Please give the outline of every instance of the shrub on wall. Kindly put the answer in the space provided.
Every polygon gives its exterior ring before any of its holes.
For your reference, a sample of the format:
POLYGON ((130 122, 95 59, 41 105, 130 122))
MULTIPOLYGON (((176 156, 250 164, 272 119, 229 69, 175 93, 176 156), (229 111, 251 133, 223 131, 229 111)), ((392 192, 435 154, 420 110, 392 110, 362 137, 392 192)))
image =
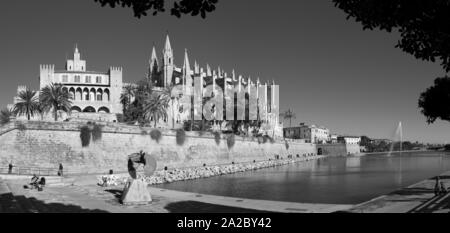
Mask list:
POLYGON ((186 139, 186 134, 184 130, 182 129, 178 129, 176 132, 176 139, 177 145, 182 146, 184 143, 186 139))
POLYGON ((272 144, 275 143, 275 140, 271 137, 268 135, 264 135, 264 143, 269 142, 272 144))
POLYGON ((0 125, 6 124, 10 122, 10 119, 13 114, 12 113, 9 109, 5 108, 0 111, 0 125))
POLYGON ((289 148, 289 144, 286 140, 285 143, 286 150, 290 149, 289 148))
POLYGON ((20 131, 26 130, 26 126, 24 124, 20 123, 17 124, 17 129, 20 131))
POLYGON ((265 143, 264 142, 264 138, 261 136, 257 136, 258 145, 259 144, 265 143))
POLYGON ((90 141, 91 137, 91 132, 88 126, 82 126, 80 129, 80 135, 82 146, 82 147, 86 147, 89 146, 90 141))
POLYGON ((97 125, 94 125, 92 131, 91 130, 92 135, 92 139, 94 142, 100 140, 102 137, 102 130, 101 126, 97 125))
POLYGON ((221 140, 221 136, 219 132, 213 132, 216 144, 219 145, 220 145, 221 140))
POLYGON ((235 136, 234 134, 230 134, 227 139, 227 145, 230 150, 234 145, 235 143, 235 136))
POLYGON ((142 130, 141 133, 141 135, 144 135, 142 136, 147 135, 147 131, 146 130, 142 130))
POLYGON ((162 133, 158 130, 157 129, 153 129, 150 133, 150 137, 158 143, 160 142, 158 141, 160 141, 162 137, 162 133))

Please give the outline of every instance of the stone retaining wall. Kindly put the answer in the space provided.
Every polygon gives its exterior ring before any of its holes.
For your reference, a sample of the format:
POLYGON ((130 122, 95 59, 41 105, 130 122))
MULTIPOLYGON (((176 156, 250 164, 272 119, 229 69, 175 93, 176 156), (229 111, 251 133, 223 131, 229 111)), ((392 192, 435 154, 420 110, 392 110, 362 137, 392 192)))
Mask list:
POLYGON ((186 139, 184 145, 176 145, 176 132, 171 130, 161 130, 163 136, 159 143, 151 139, 150 134, 151 128, 113 124, 102 124, 102 136, 100 140, 93 142, 87 147, 82 147, 79 128, 85 124, 66 122, 15 122, 15 129, 7 132, 0 136, 0 164, 5 165, 12 161, 15 166, 57 167, 60 162, 71 173, 103 173, 111 169, 118 171, 126 171, 127 155, 143 150, 155 156, 158 162, 158 170, 165 167, 176 168, 200 166, 204 164, 211 165, 265 160, 272 159, 277 154, 283 157, 290 155, 316 154, 316 148, 315 144, 289 142, 287 147, 285 142, 263 143, 259 144, 256 139, 249 138, 235 137, 235 145, 228 149, 226 135, 222 135, 219 146, 217 145, 212 134, 206 133, 200 136, 197 132, 186 132, 186 139))

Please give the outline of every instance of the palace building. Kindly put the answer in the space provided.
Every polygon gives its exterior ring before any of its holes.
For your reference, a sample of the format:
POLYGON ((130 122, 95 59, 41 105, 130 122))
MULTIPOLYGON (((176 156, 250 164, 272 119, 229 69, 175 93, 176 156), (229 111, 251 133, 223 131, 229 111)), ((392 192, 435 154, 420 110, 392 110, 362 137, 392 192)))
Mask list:
MULTIPOLYGON (((81 59, 81 55, 77 46, 74 52, 73 59, 66 60, 66 65, 64 70, 55 70, 55 65, 40 65, 39 86, 39 90, 52 83, 59 83, 63 85, 63 90, 69 92, 72 103, 69 115, 61 111, 59 113, 61 120, 63 120, 70 116, 72 118, 77 118, 108 121, 116 121, 116 114, 122 113, 122 107, 120 103, 120 96, 122 92, 122 67, 110 67, 108 71, 104 72, 92 71, 88 71, 86 61, 81 59)), ((44 116, 33 116, 34 120, 38 120, 42 118, 52 118, 51 113, 44 116)), ((18 86, 17 94, 26 89, 26 86, 18 86)), ((18 101, 18 97, 14 97, 14 104, 18 101)), ((12 108, 13 104, 8 107, 12 108)))

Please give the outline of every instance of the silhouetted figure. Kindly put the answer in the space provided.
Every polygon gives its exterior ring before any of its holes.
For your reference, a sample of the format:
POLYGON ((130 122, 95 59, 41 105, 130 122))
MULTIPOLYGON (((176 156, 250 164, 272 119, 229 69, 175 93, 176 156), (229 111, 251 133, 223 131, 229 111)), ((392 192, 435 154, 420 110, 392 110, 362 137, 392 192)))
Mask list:
POLYGON ((111 168, 109 171, 110 176, 111 175, 113 174, 113 170, 111 168))
POLYGON ((38 184, 39 178, 36 174, 33 174, 33 177, 31 179, 31 183, 30 181, 31 188, 38 188, 38 184))
POLYGON ((440 192, 443 196, 444 195, 447 193, 447 190, 444 185, 443 181, 440 181, 440 192))
POLYGON ((439 177, 438 175, 435 179, 435 183, 434 192, 435 196, 439 195, 440 191, 440 185, 439 187, 440 181, 439 177))
POLYGON ((63 176, 63 166, 60 162, 58 172, 58 176, 63 176))
POLYGON ((9 162, 8 169, 8 174, 12 174, 13 165, 10 163, 9 162))
POLYGON ((164 170, 167 171, 168 169, 167 165, 166 167, 165 165, 164 170))

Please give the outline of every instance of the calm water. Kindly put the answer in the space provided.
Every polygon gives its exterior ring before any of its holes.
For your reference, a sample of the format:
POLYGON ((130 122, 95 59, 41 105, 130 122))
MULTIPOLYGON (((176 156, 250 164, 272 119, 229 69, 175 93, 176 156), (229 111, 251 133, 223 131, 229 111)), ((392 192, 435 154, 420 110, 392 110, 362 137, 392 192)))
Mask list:
POLYGON ((431 177, 450 170, 450 153, 425 152, 393 154, 389 158, 386 154, 357 157, 334 157, 279 167, 202 179, 164 184, 158 187, 176 190, 216 195, 246 198, 296 202, 317 203, 350 204, 360 203, 431 177))

